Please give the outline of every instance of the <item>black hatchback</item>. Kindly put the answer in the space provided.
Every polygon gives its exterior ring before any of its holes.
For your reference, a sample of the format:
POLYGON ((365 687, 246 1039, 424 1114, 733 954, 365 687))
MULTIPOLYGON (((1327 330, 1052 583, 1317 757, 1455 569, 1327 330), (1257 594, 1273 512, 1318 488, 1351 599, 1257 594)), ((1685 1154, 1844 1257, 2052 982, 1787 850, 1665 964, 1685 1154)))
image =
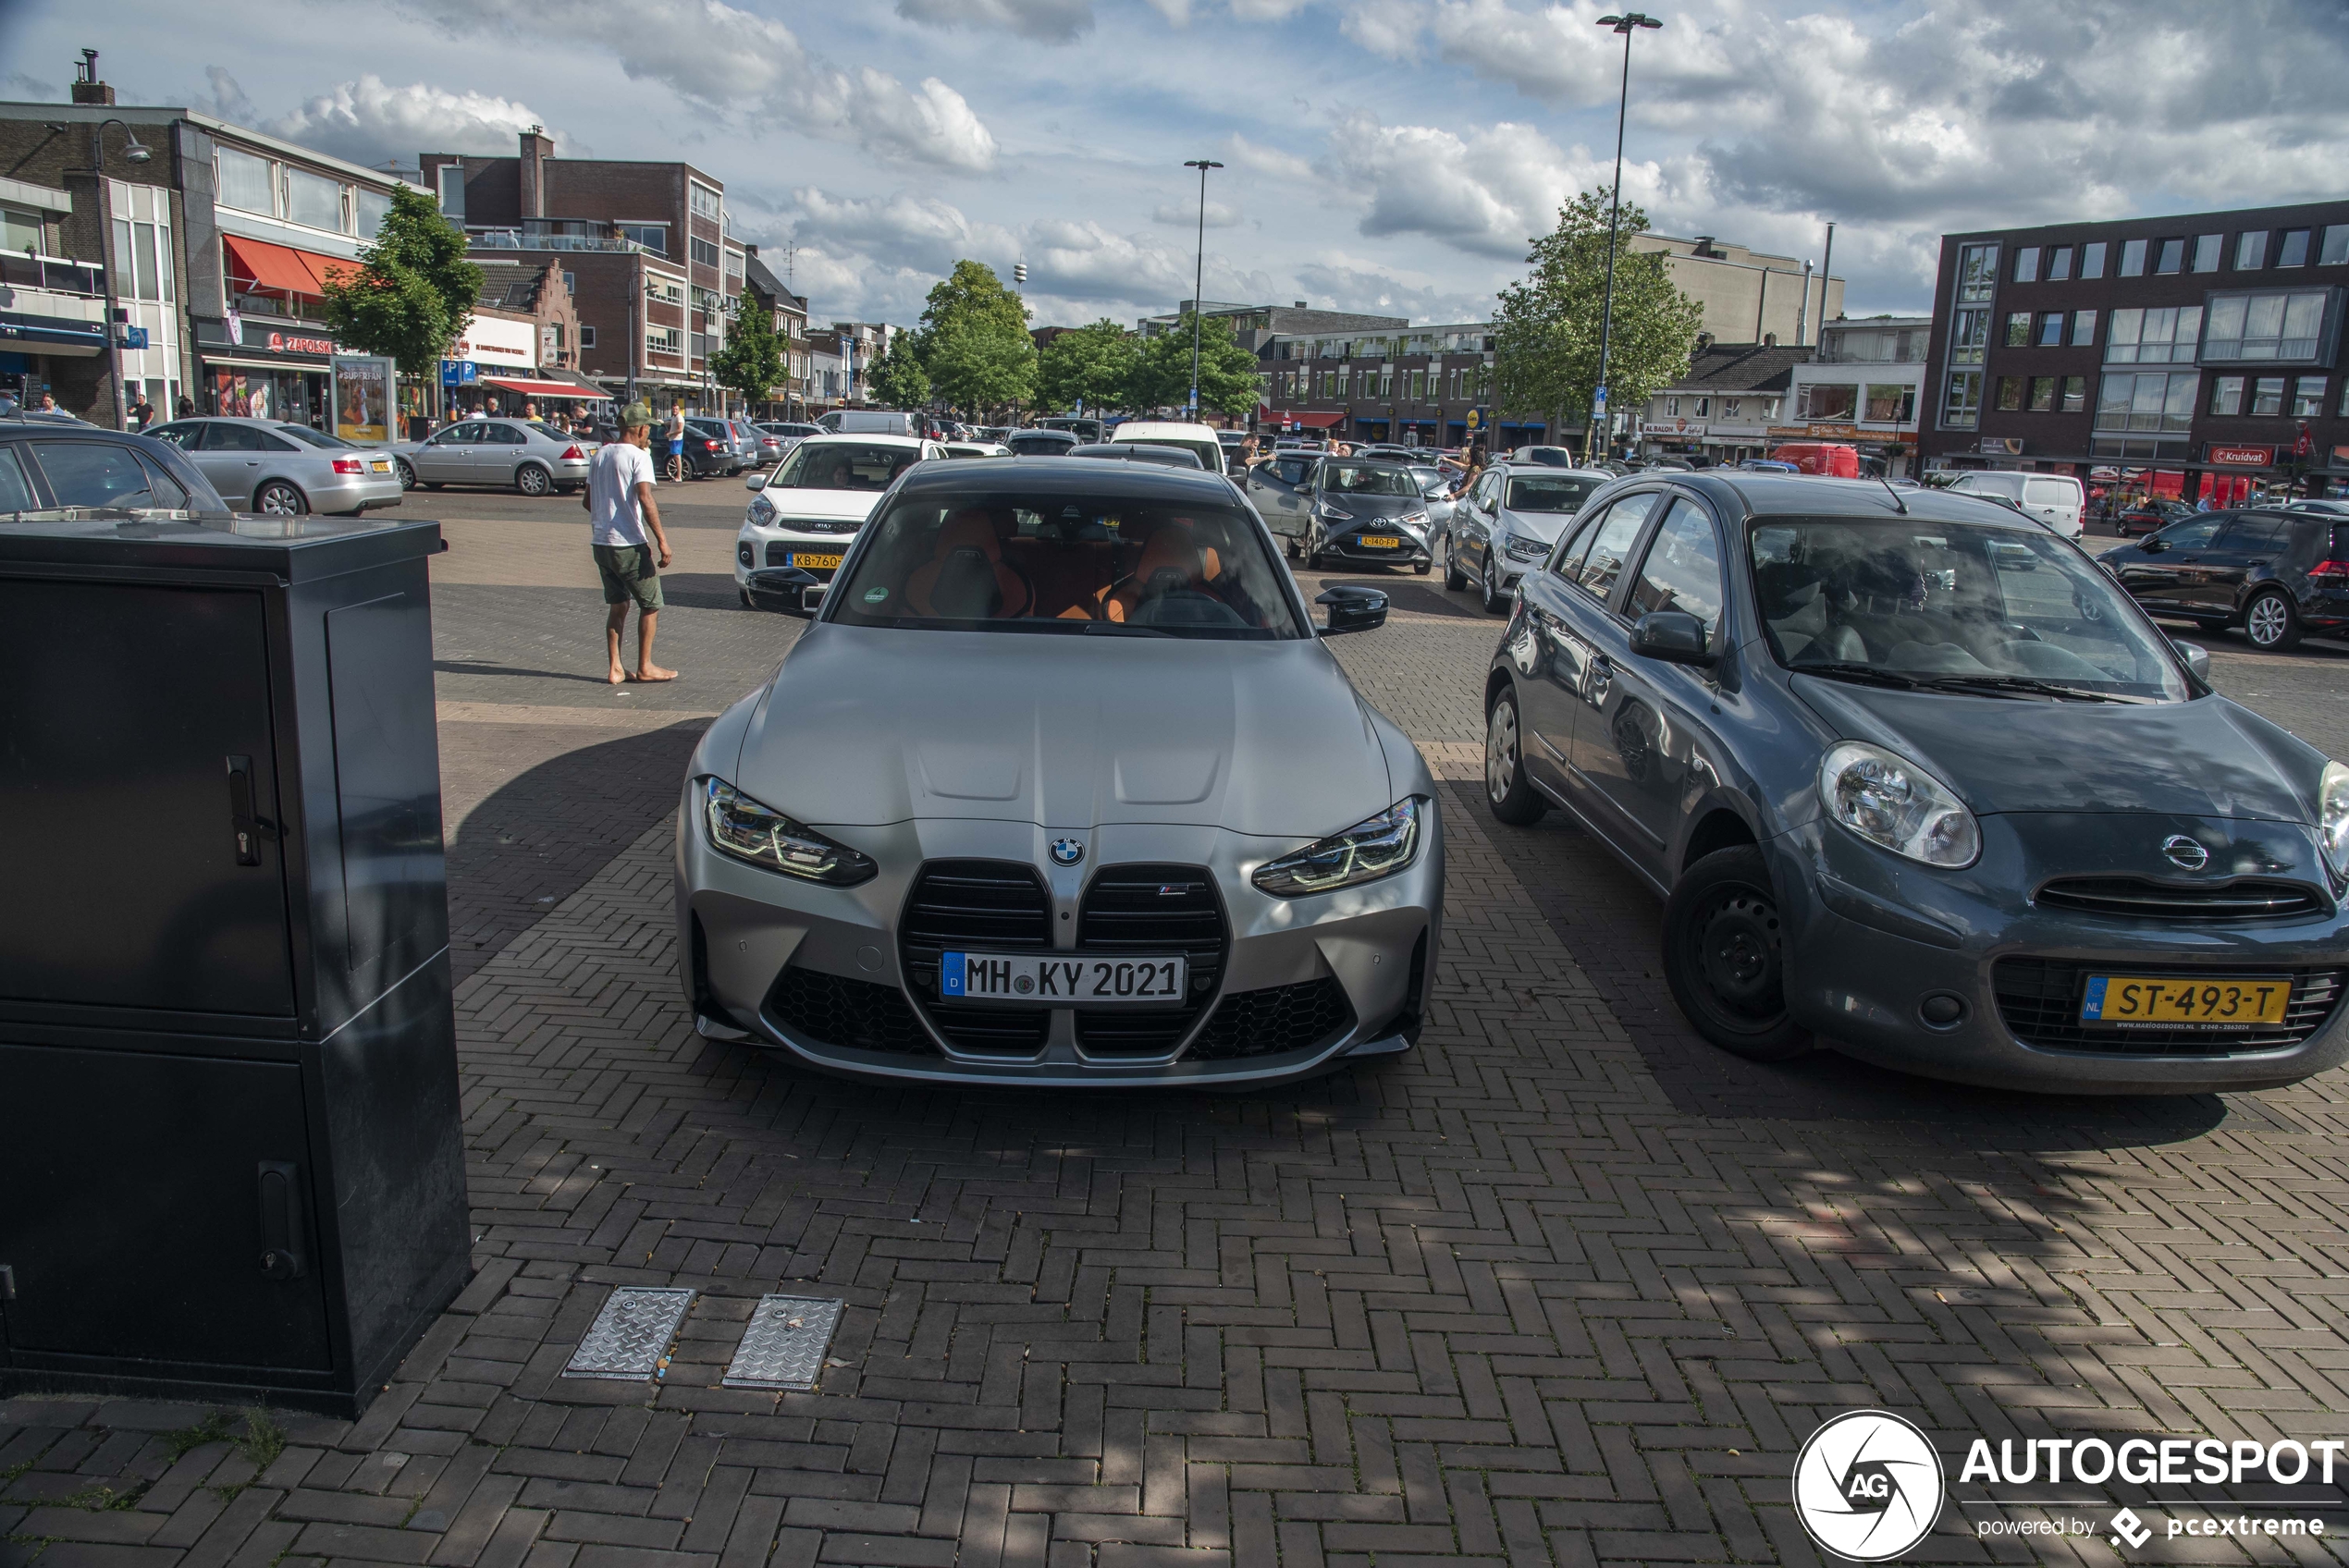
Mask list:
POLYGON ((1487 802, 1500 822, 1524 825, 1561 807, 1666 898, 1662 968, 1675 999, 1698 1031, 1730 1052, 1776 1060, 1824 1038, 1843 1051, 1916 1072, 1994 1086, 2104 1093, 2209 1092, 2292 1083, 2348 1057, 2349 769, 2208 687, 2206 653, 2172 644, 2075 545, 2012 508, 1966 496, 1817 477, 1714 473, 1629 477, 1599 491, 1519 591, 1484 685, 1487 802))
POLYGON ((2158 616, 2192 619, 2208 631, 2241 625, 2249 643, 2264 651, 2287 651, 2309 632, 2330 631, 2349 623, 2349 520, 2277 509, 2248 509, 2197 514, 2169 524, 2143 540, 2105 552, 2097 559, 2138 603, 2158 616))

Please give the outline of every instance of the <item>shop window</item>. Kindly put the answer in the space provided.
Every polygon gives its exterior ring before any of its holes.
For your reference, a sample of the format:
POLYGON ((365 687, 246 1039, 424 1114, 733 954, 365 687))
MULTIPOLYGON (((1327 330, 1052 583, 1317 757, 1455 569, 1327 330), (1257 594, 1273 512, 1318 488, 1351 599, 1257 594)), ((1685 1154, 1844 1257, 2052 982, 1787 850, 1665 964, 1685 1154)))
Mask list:
POLYGON ((1915 388, 1902 384, 1869 385, 1865 389, 1864 418, 1869 423, 1908 424, 1914 421, 1915 388))
POLYGON ((2197 274, 2214 272, 2219 269, 2224 237, 2219 234, 2207 234, 2195 238, 2191 269, 2197 274))
POLYGON ((2326 383, 2324 376, 2303 376, 2296 379, 2294 395, 2292 412, 2294 417, 2305 419, 2320 417, 2326 383))
POLYGON ((2166 239, 2159 241, 2156 254, 2155 270, 2158 275, 2172 275, 2181 272, 2183 264, 2184 240, 2181 239, 2166 239))
POLYGON ((2204 362, 2314 361, 2318 355, 2329 289, 2211 295, 2208 333, 2201 349, 2204 362))
POLYGON ((2298 267, 2307 264, 2311 231, 2306 228, 2282 231, 2275 264, 2279 267, 2298 267))
POLYGON ((2238 235, 2234 265, 2236 271, 2260 270, 2264 267, 2268 238, 2268 231, 2249 231, 2238 235))
POLYGON ((2087 377, 2079 375, 2063 377, 2060 411, 2067 414, 2078 414, 2085 411, 2087 405, 2087 377))
POLYGON ((2030 346, 2032 319, 2030 312, 2010 312, 2006 318, 2004 345, 2011 348, 2030 346))
POLYGON ((2079 276, 2082 280, 2098 279, 2104 276, 2108 246, 2106 241, 2088 242, 2082 248, 2079 276))
POLYGON ((2327 227, 2323 232, 2318 263, 2325 265, 2349 264, 2349 225, 2334 225, 2327 227))
POLYGON ((2039 262, 2041 252, 2039 247, 2023 247, 2018 249, 2015 254, 2013 278, 2018 284, 2037 281, 2039 262))
POLYGON ((274 216, 276 212, 270 160, 224 145, 215 148, 216 202, 241 211, 274 216))
POLYGON ((2045 347, 2058 347, 2062 345, 2064 337, 2065 315, 2060 312, 2042 313, 2038 322, 2037 345, 2045 347))
POLYGON ((2098 312, 2092 310, 2073 312, 2070 341, 2072 346, 2094 346, 2098 312))
POLYGON ((2252 384, 2252 395, 2248 412, 2256 417, 2280 416, 2283 410, 2285 377, 2257 377, 2252 384))
POLYGON ((2074 253, 2072 246, 2054 247, 2049 252, 2047 275, 2049 280, 2057 281, 2067 280, 2071 276, 2074 253))
POLYGON ((2143 276, 2146 268, 2148 241, 2144 239, 2133 239, 2122 242, 2118 272, 2120 277, 2132 277, 2143 276))
POLYGON ((1978 371, 1953 372, 1949 376, 1945 395, 1942 420, 1944 425, 1955 428, 1974 428, 1978 423, 1982 376, 1978 371))
POLYGON ((2011 376, 1998 377, 1995 405, 1999 411, 2020 411, 2023 407, 2025 386, 2025 378, 2011 376))
POLYGON ((2059 383, 2056 377, 2033 377, 2030 384, 2027 408, 2032 411, 2054 411, 2059 383))
POLYGON ((2228 417, 2238 416, 2242 413, 2244 378, 2239 375, 2225 375, 2213 378, 2209 411, 2214 416, 2228 417))
POLYGON ((2116 310, 2111 314, 2104 357, 2107 363, 2190 362, 2195 359, 2203 312, 2200 306, 2116 310))

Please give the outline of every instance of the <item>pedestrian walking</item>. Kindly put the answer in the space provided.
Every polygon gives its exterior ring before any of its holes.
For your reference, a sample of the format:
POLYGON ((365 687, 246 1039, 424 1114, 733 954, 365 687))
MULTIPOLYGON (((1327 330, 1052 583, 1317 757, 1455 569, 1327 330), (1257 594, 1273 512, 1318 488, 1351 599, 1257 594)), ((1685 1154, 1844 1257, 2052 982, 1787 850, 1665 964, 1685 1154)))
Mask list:
POLYGON ((194 417, 196 413, 196 407, 191 398, 184 394, 178 398, 175 406, 174 419, 186 419, 194 417))
POLYGON ((684 476, 683 445, 685 427, 682 403, 673 400, 667 425, 668 472, 672 483, 682 483, 684 476))
POLYGON ((664 603, 658 572, 673 559, 653 494, 657 481, 648 450, 652 415, 648 406, 633 402, 621 413, 622 439, 601 447, 593 460, 583 505, 591 517, 591 544, 609 607, 607 620, 608 682, 659 683, 678 680, 678 672, 657 666, 652 659, 658 615, 664 603), (638 610, 637 660, 633 671, 624 666, 621 650, 630 604, 638 610))
POLYGON ((129 411, 129 428, 134 431, 144 431, 154 420, 157 414, 141 391, 136 398, 129 411))

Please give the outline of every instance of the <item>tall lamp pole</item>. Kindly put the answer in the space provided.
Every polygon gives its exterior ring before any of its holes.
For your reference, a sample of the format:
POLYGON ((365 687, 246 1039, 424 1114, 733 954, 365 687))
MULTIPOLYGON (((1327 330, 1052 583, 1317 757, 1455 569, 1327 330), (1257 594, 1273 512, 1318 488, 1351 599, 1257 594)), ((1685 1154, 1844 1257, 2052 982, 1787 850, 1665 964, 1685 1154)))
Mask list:
POLYGON ((1628 79, 1632 32, 1640 29, 1661 29, 1661 19, 1635 12, 1602 17, 1597 25, 1610 28, 1624 38, 1621 94, 1618 110, 1618 131, 1613 186, 1610 192, 1609 250, 1606 257, 1600 365, 1591 418, 1585 433, 1585 454, 1588 458, 1592 435, 1590 425, 1606 418, 1611 423, 1607 403, 1607 382, 1611 333, 1612 294, 1620 206, 1620 186, 1628 99, 1628 79))
POLYGON ((1194 312, 1194 338, 1188 414, 1195 423, 1199 416, 1199 371, 1200 353, 1200 325, 1203 286, 1204 209, 1208 170, 1225 166, 1214 160, 1189 160, 1183 166, 1198 168, 1200 179, 1197 259, 1195 266, 1194 312))
MULTIPOLYGON (((114 263, 109 261, 108 248, 112 241, 112 227, 107 200, 107 183, 103 165, 103 132, 108 125, 123 128, 127 141, 125 155, 130 163, 143 165, 151 159, 151 152, 139 142, 131 127, 120 118, 109 118, 92 124, 91 133, 91 154, 100 228, 99 243, 105 307, 105 330, 107 342, 117 429, 127 428, 128 405, 123 384, 122 343, 123 325, 117 321, 117 299, 114 285, 114 263)), ((123 257, 120 264, 130 266, 130 258, 123 257)), ((90 71, 94 80, 94 63, 90 71)))

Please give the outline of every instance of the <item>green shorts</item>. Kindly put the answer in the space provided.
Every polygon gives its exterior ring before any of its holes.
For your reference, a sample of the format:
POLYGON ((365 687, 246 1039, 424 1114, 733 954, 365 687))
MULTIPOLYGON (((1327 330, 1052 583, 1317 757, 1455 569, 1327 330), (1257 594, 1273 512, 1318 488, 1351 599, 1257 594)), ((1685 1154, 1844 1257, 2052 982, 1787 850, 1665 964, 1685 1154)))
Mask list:
POLYGON ((602 579, 605 602, 609 605, 625 605, 633 599, 641 610, 650 612, 662 608, 664 598, 656 565, 657 554, 649 545, 596 545, 591 546, 602 579))

